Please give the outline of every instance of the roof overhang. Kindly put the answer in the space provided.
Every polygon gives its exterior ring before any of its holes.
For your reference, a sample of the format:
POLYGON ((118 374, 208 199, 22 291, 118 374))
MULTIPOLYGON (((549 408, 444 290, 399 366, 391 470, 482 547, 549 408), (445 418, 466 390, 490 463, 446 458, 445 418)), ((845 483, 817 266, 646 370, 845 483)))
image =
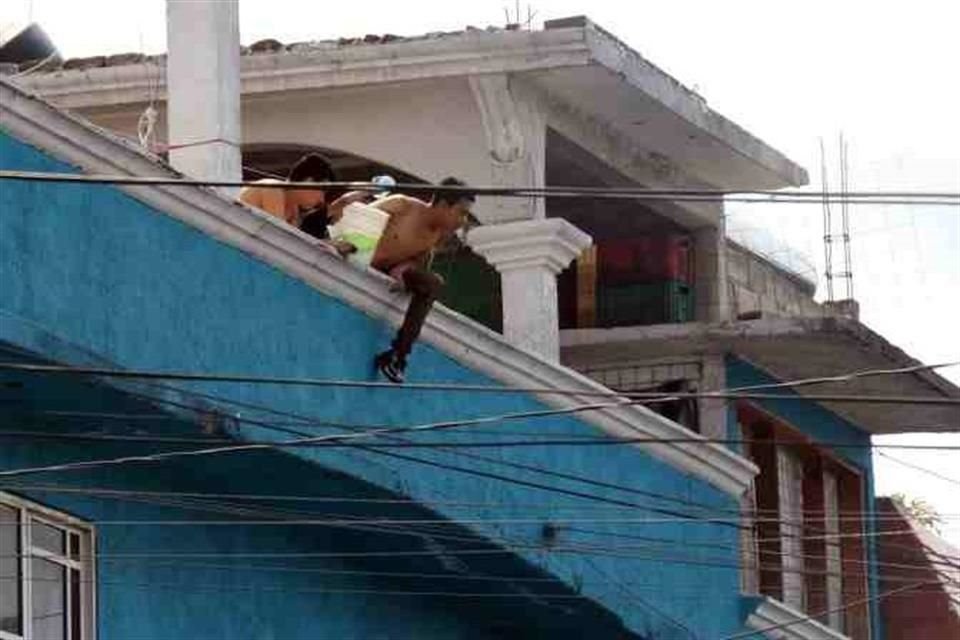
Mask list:
MULTIPOLYGON (((402 39, 385 44, 345 45, 334 43, 306 43, 275 52, 252 53, 242 57, 242 93, 247 96, 295 91, 312 91, 499 73, 520 74, 543 89, 546 95, 605 127, 669 166, 679 167, 705 184, 725 189, 770 189, 807 184, 807 171, 730 120, 710 108, 704 100, 609 33, 584 18, 549 22, 545 31, 470 31, 433 37, 402 39)), ((26 85, 62 106, 70 108, 105 107, 145 103, 154 95, 165 74, 165 63, 158 61, 160 69, 141 61, 113 64, 101 56, 96 64, 108 65, 33 74, 26 85)))
MULTIPOLYGON (((697 323, 604 329, 569 330, 561 332, 562 358, 580 363, 607 363, 619 360, 637 360, 725 353, 733 354, 764 370, 778 380, 788 381, 831 376, 849 372, 910 367, 922 364, 858 321, 839 317, 772 319, 716 324, 697 323)), ((822 402, 825 407, 873 435, 912 432, 960 432, 960 405, 931 405, 822 402)), ((922 370, 914 373, 863 377, 846 382, 827 383, 794 387, 801 396, 831 395, 904 396, 960 398, 960 388, 931 370, 922 370)))

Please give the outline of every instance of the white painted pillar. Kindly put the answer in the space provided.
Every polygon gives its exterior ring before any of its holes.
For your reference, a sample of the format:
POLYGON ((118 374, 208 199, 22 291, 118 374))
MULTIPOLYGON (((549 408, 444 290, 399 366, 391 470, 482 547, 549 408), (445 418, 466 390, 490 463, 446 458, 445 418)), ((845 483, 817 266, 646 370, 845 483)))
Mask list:
POLYGON ((473 250, 484 257, 501 275, 501 282, 504 336, 513 344, 526 350, 537 353, 553 361, 559 361, 559 326, 556 275, 593 242, 591 237, 567 221, 557 218, 515 222, 478 227, 469 233, 467 240, 473 250))
POLYGON ((169 159, 174 167, 188 176, 199 179, 238 181, 241 177, 240 56, 238 0, 195 1, 191 0, 167 0, 167 25, 168 45, 167 68, 169 159))

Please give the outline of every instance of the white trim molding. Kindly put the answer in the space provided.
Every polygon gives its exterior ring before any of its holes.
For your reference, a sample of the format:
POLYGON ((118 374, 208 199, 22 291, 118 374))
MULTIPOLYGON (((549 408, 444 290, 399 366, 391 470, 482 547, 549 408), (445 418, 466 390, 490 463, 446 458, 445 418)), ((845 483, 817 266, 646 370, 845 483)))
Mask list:
MULTIPOLYGON (((210 188, 153 185, 116 187, 140 201, 211 236, 217 240, 250 254, 321 292, 346 303, 369 316, 398 325, 406 308, 406 297, 390 290, 390 279, 375 272, 358 270, 325 250, 317 250, 317 240, 268 215, 228 199, 210 188)), ((176 177, 176 172, 129 143, 51 105, 0 78, 0 128, 11 135, 91 174, 176 177)), ((504 337, 440 305, 429 316, 420 339, 468 367, 506 385, 596 392, 609 390, 581 374, 511 345, 504 337)), ((733 497, 741 496, 758 470, 749 460, 716 443, 700 441, 663 444, 639 443, 635 445, 686 474, 708 482, 733 497)), ((661 416, 624 398, 624 405, 582 413, 580 419, 616 437, 644 437, 666 439, 698 439, 697 435, 661 416)), ((565 409, 596 401, 596 397, 543 393, 536 397, 551 408, 565 409)))
POLYGON ((849 636, 843 634, 826 626, 804 614, 793 609, 775 599, 763 596, 759 605, 747 618, 746 623, 747 627, 772 640, 850 640, 849 636))

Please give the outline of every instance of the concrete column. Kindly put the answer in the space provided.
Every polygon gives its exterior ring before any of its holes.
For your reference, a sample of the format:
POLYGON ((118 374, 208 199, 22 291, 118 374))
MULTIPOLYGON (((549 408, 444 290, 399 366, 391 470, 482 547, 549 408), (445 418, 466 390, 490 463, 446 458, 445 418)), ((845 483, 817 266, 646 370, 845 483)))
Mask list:
POLYGON ((722 216, 716 226, 703 227, 694 231, 696 318, 700 322, 723 322, 731 319, 729 302, 726 260, 726 243, 724 222, 722 216))
MULTIPOLYGON (((700 433, 707 438, 718 439, 724 439, 728 437, 728 421, 730 417, 728 411, 728 404, 725 399, 717 398, 702 398, 698 400, 700 433)), ((726 389, 726 369, 723 355, 715 354, 705 354, 701 362, 701 371, 700 392, 719 392, 726 389)))
POLYGON ((484 257, 501 274, 504 336, 515 345, 555 361, 559 361, 559 329, 556 275, 593 242, 589 236, 564 219, 551 218, 478 227, 470 232, 467 240, 473 250, 484 257))
POLYGON ((238 0, 197 1, 167 0, 167 25, 168 45, 167 68, 169 158, 174 168, 193 178, 236 181, 241 179, 240 58, 238 0))

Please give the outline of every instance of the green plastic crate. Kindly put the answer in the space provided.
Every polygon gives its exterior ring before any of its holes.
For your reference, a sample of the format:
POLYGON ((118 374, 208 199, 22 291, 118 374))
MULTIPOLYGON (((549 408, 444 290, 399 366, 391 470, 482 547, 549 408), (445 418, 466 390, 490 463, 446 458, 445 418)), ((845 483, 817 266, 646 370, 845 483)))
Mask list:
POLYGON ((695 310, 693 288, 688 284, 677 281, 670 280, 658 282, 628 285, 600 287, 598 291, 597 310, 597 324, 601 327, 626 326, 693 322, 695 310))

